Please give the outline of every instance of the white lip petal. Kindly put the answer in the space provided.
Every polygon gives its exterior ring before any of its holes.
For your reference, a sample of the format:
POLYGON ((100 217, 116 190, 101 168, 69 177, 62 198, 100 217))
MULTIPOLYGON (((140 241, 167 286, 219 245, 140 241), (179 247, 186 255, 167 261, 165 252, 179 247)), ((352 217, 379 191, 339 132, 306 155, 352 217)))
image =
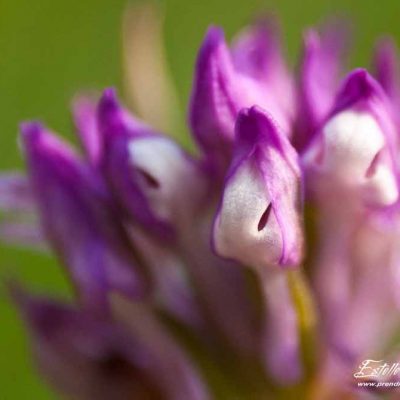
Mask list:
POLYGON ((134 170, 139 171, 143 175, 144 181, 142 188, 154 212, 161 218, 166 220, 170 220, 175 218, 177 214, 184 214, 195 200, 196 195, 198 194, 202 187, 203 182, 194 163, 191 162, 179 146, 169 139, 157 136, 151 137, 136 138, 129 141, 128 146, 128 150, 130 158, 130 162, 134 170), (181 190, 184 186, 187 190, 181 190))
POLYGON ((369 113, 365 113, 350 111, 345 111, 332 118, 326 125, 323 130, 325 151, 321 167, 328 170, 334 170, 339 179, 355 181, 354 179, 360 181, 364 177, 369 166, 375 156, 384 146, 384 135, 375 119, 369 113))
POLYGON ((339 187, 354 190, 360 190, 362 196, 365 201, 381 205, 388 205, 393 203, 398 197, 397 183, 389 162, 387 155, 376 160, 381 152, 386 153, 386 141, 385 136, 376 119, 367 111, 350 110, 342 112, 331 118, 322 129, 321 140, 314 142, 303 157, 305 166, 330 179, 330 187, 339 187), (369 173, 371 165, 376 162, 373 174, 369 173))
POLYGON ((254 267, 262 267, 266 265, 275 264, 279 261, 282 251, 282 234, 274 213, 273 208, 269 210, 268 221, 261 220, 270 206, 271 202, 260 174, 255 168, 246 161, 238 168, 228 182, 226 186, 220 210, 214 225, 214 241, 217 252, 222 256, 238 260, 247 265, 254 267))

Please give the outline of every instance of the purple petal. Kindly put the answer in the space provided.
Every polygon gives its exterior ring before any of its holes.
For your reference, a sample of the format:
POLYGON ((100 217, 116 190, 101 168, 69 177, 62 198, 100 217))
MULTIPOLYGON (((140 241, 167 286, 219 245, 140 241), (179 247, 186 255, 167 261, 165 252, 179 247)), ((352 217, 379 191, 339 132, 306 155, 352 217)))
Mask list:
POLYGON ((144 276, 138 269, 136 260, 129 246, 116 216, 101 179, 95 172, 80 160, 68 146, 55 136, 45 130, 40 124, 31 123, 22 125, 23 141, 31 182, 36 198, 43 228, 50 243, 69 271, 74 282, 77 286, 84 304, 95 309, 102 308, 106 304, 107 291, 111 289, 119 290, 131 296, 137 296, 144 291, 144 276))
POLYGON ((143 123, 134 117, 125 109, 119 104, 115 90, 113 88, 109 88, 104 91, 97 108, 98 127, 101 134, 106 145, 110 143, 109 142, 113 137, 134 136, 140 136, 152 135, 154 132, 143 123))
POLYGON ((385 38, 378 42, 376 46, 373 60, 375 73, 377 81, 379 82, 391 100, 393 101, 396 108, 398 111, 400 104, 400 89, 399 74, 400 72, 398 62, 397 47, 391 38, 385 38))
POLYGON ((214 245, 220 255, 238 260, 246 265, 263 268, 272 265, 297 265, 302 259, 302 236, 299 210, 300 184, 300 175, 296 153, 285 136, 268 115, 257 107, 240 112, 236 126, 236 143, 234 160, 227 178, 220 208, 214 223, 214 245))
POLYGON ((298 118, 296 132, 294 139, 296 147, 300 150, 304 149, 312 139, 321 123, 327 115, 333 105, 336 93, 339 76, 342 66, 344 55, 348 47, 348 37, 347 30, 343 23, 339 22, 328 26, 320 33, 314 30, 310 30, 305 34, 303 53, 300 67, 298 108, 298 118))
POLYGON ((189 112, 189 119, 195 138, 201 147, 207 152, 211 152, 215 158, 220 154, 229 157, 234 134, 234 120, 241 107, 240 92, 230 52, 225 42, 222 30, 212 26, 207 33, 198 56, 189 112))
MULTIPOLYGON (((224 173, 230 159, 234 137, 234 126, 237 115, 242 108, 259 105, 268 110, 278 122, 285 132, 290 132, 290 121, 288 121, 287 110, 283 110, 280 103, 276 101, 277 95, 275 91, 286 85, 287 79, 282 77, 285 73, 275 60, 265 80, 257 79, 243 64, 251 49, 247 48, 240 61, 239 52, 242 46, 254 46, 254 39, 249 40, 244 38, 239 43, 235 52, 236 66, 233 60, 231 52, 226 43, 221 29, 211 27, 207 33, 198 56, 189 112, 189 119, 195 138, 218 173, 224 173), (277 81, 277 71, 279 76, 277 81)), ((259 35, 265 32, 255 29, 254 34, 259 35)), ((286 98, 291 98, 289 93, 286 98)))
POLYGON ((239 32, 232 45, 232 55, 234 64, 238 71, 250 76, 261 81, 268 79, 269 75, 279 74, 279 70, 282 66, 283 61, 280 46, 280 33, 276 21, 270 19, 266 20, 261 20, 239 32))
POLYGON ((73 102, 73 116, 78 135, 86 155, 89 160, 94 166, 98 165, 102 155, 103 145, 97 126, 96 109, 96 101, 91 97, 82 95, 75 98, 73 102))
MULTIPOLYGON (((276 104, 273 109, 266 109, 272 114, 279 113, 276 108, 280 109, 288 121, 293 120, 296 109, 293 82, 293 77, 288 68, 281 49, 281 38, 279 26, 273 18, 261 20, 240 32, 232 46, 232 53, 234 65, 238 71, 256 80, 260 85, 264 86, 266 91, 271 93, 276 104)), ((286 130, 286 124, 281 127, 286 130)))

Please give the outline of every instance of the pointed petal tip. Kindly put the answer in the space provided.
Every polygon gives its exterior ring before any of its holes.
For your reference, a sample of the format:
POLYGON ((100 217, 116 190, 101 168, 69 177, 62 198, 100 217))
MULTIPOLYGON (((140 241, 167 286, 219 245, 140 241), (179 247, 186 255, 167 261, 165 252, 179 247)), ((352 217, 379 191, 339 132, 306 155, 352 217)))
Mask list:
POLYGON ((228 155, 233 137, 233 130, 236 113, 240 108, 238 104, 238 81, 234 69, 231 54, 221 29, 216 27, 210 27, 198 52, 188 112, 188 122, 192 129, 195 139, 207 154, 217 154, 215 162, 223 164, 228 155))
POLYGON ((249 108, 245 108, 241 109, 237 117, 235 124, 235 135, 238 141, 238 145, 242 146, 243 142, 247 142, 250 144, 254 144, 259 136, 259 130, 254 125, 259 117, 259 109, 256 105, 249 108))
POLYGON ((346 80, 346 83, 356 85, 361 88, 370 86, 372 81, 374 80, 367 70, 364 68, 357 68, 352 71, 349 74, 346 80))
POLYGON ((277 148, 279 141, 284 138, 278 138, 281 134, 279 127, 273 117, 266 111, 262 108, 256 105, 249 108, 242 109, 239 113, 236 123, 235 130, 236 137, 240 142, 244 141, 254 143, 260 140, 267 140, 269 145, 273 145, 277 148))
POLYGON ((70 108, 72 112, 74 120, 77 124, 79 129, 80 122, 79 124, 79 119, 83 118, 83 116, 87 117, 87 114, 93 110, 95 110, 98 104, 99 96, 97 93, 93 92, 94 93, 78 93, 74 95, 70 103, 70 108))
POLYGON ((316 29, 312 28, 308 28, 303 34, 303 39, 304 47, 307 49, 312 49, 319 46, 320 42, 320 36, 319 32, 316 29))
POLYGON ((397 47, 396 43, 393 37, 389 35, 386 35, 379 38, 378 39, 375 46, 377 50, 381 50, 389 53, 390 52, 394 51, 397 47))
POLYGON ((61 140, 53 135, 50 131, 48 131, 45 125, 38 121, 28 121, 20 124, 20 141, 22 150, 27 155, 28 159, 35 154, 41 157, 42 153, 48 149, 57 149, 61 150, 64 146, 61 140))
POLYGON ((58 156, 66 157, 66 156, 75 158, 75 153, 72 147, 65 141, 46 127, 45 125, 37 121, 30 122, 27 122, 20 125, 22 147, 30 164, 33 159, 42 160, 45 158, 48 159, 58 156))
POLYGON ((369 76, 369 75, 368 71, 364 68, 355 68, 350 74, 348 79, 351 80, 356 80, 360 82, 361 83, 366 82, 369 76))
POLYGON ((99 102, 99 108, 103 110, 105 109, 110 110, 118 108, 119 104, 116 89, 111 87, 112 88, 106 88, 103 92, 99 102))
POLYGON ((311 48, 323 45, 325 50, 330 51, 334 54, 340 55, 345 55, 351 43, 351 34, 352 32, 351 25, 346 18, 333 18, 326 21, 319 27, 311 27, 305 30, 303 34, 303 42, 306 48, 311 47, 311 48))
POLYGON ((25 122, 22 122, 19 127, 21 133, 21 137, 23 141, 24 144, 32 143, 36 141, 40 136, 44 129, 44 125, 41 122, 37 121, 29 121, 25 122))
POLYGON ((362 68, 358 68, 349 73, 349 74, 345 79, 343 83, 342 87, 339 91, 338 98, 347 99, 353 102, 358 100, 367 99, 372 96, 376 96, 380 97, 384 95, 383 89, 379 83, 372 76, 366 69, 362 68))
POLYGON ((389 36, 384 36, 377 41, 375 45, 373 59, 373 69, 377 80, 382 86, 385 92, 394 103, 397 108, 400 103, 400 89, 399 72, 400 68, 399 59, 399 50, 393 38, 389 36))
POLYGON ((98 126, 97 111, 99 95, 94 92, 90 93, 79 93, 73 97, 71 104, 72 114, 75 127, 75 132, 83 150, 88 160, 95 166, 97 166, 102 158, 103 148, 103 139, 99 132, 98 126))
POLYGON ((215 26, 210 26, 207 31, 202 43, 199 53, 197 61, 197 69, 203 68, 211 61, 222 44, 224 46, 226 45, 224 32, 222 28, 215 26))
POLYGON ((378 80, 382 83, 381 81, 385 82, 388 78, 392 78, 392 74, 395 74, 398 67, 398 49, 396 44, 394 40, 391 36, 383 36, 377 40, 374 49, 373 66, 378 80))
MULTIPOLYGON (((240 137, 243 132, 243 124, 253 123, 252 124, 260 123, 264 124, 264 127, 277 129, 276 123, 271 115, 265 110, 261 107, 256 105, 250 106, 252 107, 242 109, 239 113, 237 118, 236 125, 236 132, 240 137)), ((259 133, 263 130, 258 129, 254 129, 259 133)), ((257 132, 251 132, 254 134, 257 132)))
MULTIPOLYGON (((309 53, 320 52, 332 60, 336 59, 345 58, 349 47, 348 41, 349 31, 346 24, 338 22, 325 25, 320 30, 313 27, 307 28, 303 34, 303 52, 306 56, 310 57, 309 53)), ((317 56, 321 58, 321 55, 317 56)))
POLYGON ((215 25, 211 25, 207 30, 204 42, 210 45, 216 45, 221 42, 225 40, 224 30, 220 27, 215 25))
POLYGON ((98 104, 97 114, 98 122, 98 127, 101 133, 106 140, 109 137, 119 133, 124 130, 125 124, 125 117, 122 106, 117 96, 115 88, 109 88, 104 90, 102 95, 98 104))
POLYGON ((265 110, 261 107, 257 105, 254 105, 249 108, 249 112, 248 113, 250 117, 257 118, 261 117, 264 118, 269 121, 273 121, 273 119, 271 115, 265 110))
POLYGON ((250 108, 246 107, 246 108, 241 109, 238 114, 236 122, 237 124, 243 120, 245 120, 250 117, 250 113, 251 107, 250 108))
POLYGON ((238 116, 238 120, 241 119, 252 119, 261 117, 266 117, 267 119, 271 119, 271 118, 267 111, 266 111, 261 107, 257 105, 252 105, 254 106, 244 108, 240 110, 238 116))
POLYGON ((115 88, 113 87, 109 87, 104 89, 103 94, 104 97, 112 98, 116 98, 117 96, 117 92, 115 88))

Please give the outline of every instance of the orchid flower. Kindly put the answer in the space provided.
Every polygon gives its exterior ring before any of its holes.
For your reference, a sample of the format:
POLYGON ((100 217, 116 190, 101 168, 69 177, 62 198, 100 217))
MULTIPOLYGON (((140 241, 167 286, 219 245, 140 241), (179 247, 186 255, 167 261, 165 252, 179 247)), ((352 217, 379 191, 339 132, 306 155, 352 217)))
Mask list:
MULTIPOLYGON (((70 303, 35 295, 14 282, 9 290, 30 336, 32 352, 41 373, 58 394, 69 398, 198 400, 217 399, 306 399, 315 400, 380 398, 379 385, 394 383, 396 378, 375 372, 376 380, 359 380, 369 360, 399 361, 395 343, 400 327, 400 317, 399 84, 395 47, 387 41, 380 41, 374 53, 374 73, 359 68, 344 74, 344 57, 350 40, 341 22, 306 31, 297 77, 285 61, 278 26, 272 19, 260 20, 241 31, 229 46, 222 29, 213 25, 207 31, 197 57, 187 121, 199 151, 190 153, 165 132, 180 124, 172 121, 178 107, 160 43, 160 22, 149 9, 124 21, 125 70, 136 113, 130 110, 111 87, 100 94, 80 94, 73 100, 72 113, 81 149, 76 149, 40 122, 22 123, 20 141, 27 172, 6 173, 0 177, 0 240, 53 253, 63 267, 76 290, 76 301, 70 303)), ((392 387, 385 398, 398 399, 398 392, 392 387)))

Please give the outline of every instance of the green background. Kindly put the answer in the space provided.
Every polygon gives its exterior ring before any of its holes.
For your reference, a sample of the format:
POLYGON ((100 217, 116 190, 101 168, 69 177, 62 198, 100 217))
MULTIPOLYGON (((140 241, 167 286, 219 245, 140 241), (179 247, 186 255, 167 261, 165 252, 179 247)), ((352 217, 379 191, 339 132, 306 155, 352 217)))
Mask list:
MULTIPOLYGON (((56 130, 71 137, 72 128, 68 108, 71 96, 79 89, 116 86, 121 90, 121 17, 126 0, 7 0, 0 0, 0 170, 21 168, 23 164, 17 149, 17 126, 21 120, 40 118, 56 130)), ((400 41, 400 2, 396 0, 321 1, 301 0, 258 1, 216 0, 189 1, 185 0, 167 0, 161 3, 166 15, 165 28, 165 40, 172 72, 177 85, 182 104, 186 103, 190 89, 193 65, 197 49, 207 26, 211 23, 221 25, 229 37, 242 26, 258 11, 272 10, 281 18, 291 61, 296 58, 303 29, 319 22, 331 14, 344 14, 351 17, 356 35, 354 50, 351 60, 352 66, 368 66, 372 46, 377 36, 388 33, 400 41)), ((31 365, 21 325, 3 290, 0 299, 0 400, 19 399, 50 399, 55 397, 38 378, 31 365)), ((0 278, 17 277, 39 292, 67 295, 68 286, 57 264, 51 257, 24 250, 0 246, 0 278)))

